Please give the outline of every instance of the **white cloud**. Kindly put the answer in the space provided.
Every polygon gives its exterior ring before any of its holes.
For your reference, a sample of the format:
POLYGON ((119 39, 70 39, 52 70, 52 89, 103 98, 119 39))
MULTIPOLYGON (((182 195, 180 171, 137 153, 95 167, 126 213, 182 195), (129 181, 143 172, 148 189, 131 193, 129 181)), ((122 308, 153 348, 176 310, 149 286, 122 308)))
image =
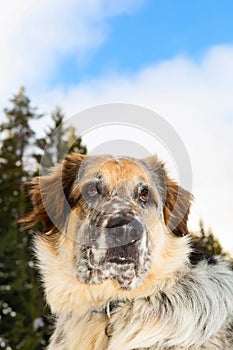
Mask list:
POLYGON ((123 102, 141 105, 152 109, 166 119, 177 131, 181 137, 189 153, 193 170, 193 191, 196 198, 190 223, 192 228, 198 228, 198 219, 203 218, 205 223, 213 229, 215 234, 219 236, 226 249, 233 249, 233 186, 232 182, 233 174, 233 105, 232 101, 233 91, 233 47, 226 47, 215 47, 208 51, 200 62, 194 62, 190 59, 183 57, 178 57, 143 69, 139 72, 131 76, 109 76, 70 88, 67 93, 61 90, 51 91, 47 94, 36 98, 39 105, 49 106, 59 103, 64 107, 68 116, 72 116, 79 111, 97 104, 116 102, 123 102))
POLYGON ((143 0, 139 0, 135 1, 131 0, 94 0, 90 1, 82 0, 62 0, 58 1, 54 0, 43 0, 39 1, 25 0, 18 1, 11 0, 0 3, 0 46, 1 50, 0 61, 0 97, 3 103, 23 84, 34 91, 45 88, 53 76, 59 64, 64 57, 73 55, 78 60, 90 50, 96 48, 104 42, 109 34, 108 19, 119 14, 133 12, 141 4, 143 0))

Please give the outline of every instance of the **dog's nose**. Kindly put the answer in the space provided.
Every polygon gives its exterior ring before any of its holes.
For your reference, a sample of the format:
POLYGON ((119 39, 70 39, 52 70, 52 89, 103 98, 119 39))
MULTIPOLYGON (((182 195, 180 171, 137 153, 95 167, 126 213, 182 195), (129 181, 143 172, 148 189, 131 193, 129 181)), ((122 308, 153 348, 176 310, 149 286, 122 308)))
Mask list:
POLYGON ((107 224, 107 228, 110 228, 121 227, 130 223, 135 219, 132 217, 123 216, 120 216, 116 217, 110 218, 107 224))
POLYGON ((112 218, 109 220, 106 228, 109 230, 107 230, 108 240, 112 243, 110 244, 119 245, 125 245, 135 241, 141 238, 143 233, 143 227, 141 223, 136 219, 132 217, 122 216, 117 216, 119 217, 112 218))

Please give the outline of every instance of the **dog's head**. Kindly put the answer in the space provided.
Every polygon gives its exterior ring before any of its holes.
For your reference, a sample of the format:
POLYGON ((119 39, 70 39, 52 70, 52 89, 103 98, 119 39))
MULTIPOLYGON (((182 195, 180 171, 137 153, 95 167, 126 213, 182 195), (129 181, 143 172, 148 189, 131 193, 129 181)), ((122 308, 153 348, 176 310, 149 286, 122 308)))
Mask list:
MULTIPOLYGON (((44 222, 44 233, 39 237, 57 257, 57 261, 63 259, 70 271, 79 282, 86 284, 101 284, 108 280, 114 281, 115 285, 122 290, 133 290, 140 285, 147 279, 154 267, 162 264, 166 257, 179 260, 180 251, 175 243, 175 252, 171 253, 172 245, 180 239, 187 234, 187 218, 189 210, 191 195, 180 187, 167 176, 164 166, 155 156, 139 160, 126 157, 96 156, 84 156, 77 154, 71 154, 56 168, 48 175, 35 179, 32 184, 31 193, 34 209, 24 221, 30 224, 34 224, 40 222, 44 222)), ((175 264, 172 260, 166 264, 175 264)))

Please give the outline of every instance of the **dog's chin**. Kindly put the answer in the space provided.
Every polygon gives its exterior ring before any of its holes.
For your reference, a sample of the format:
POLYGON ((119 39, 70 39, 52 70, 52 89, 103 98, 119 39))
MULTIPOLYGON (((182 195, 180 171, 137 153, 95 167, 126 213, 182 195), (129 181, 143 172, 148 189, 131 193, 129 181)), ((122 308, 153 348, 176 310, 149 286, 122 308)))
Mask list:
POLYGON ((107 263, 107 268, 110 272, 110 274, 111 278, 117 281, 121 289, 127 290, 131 290, 137 287, 142 282, 142 278, 138 276, 137 277, 137 272, 136 265, 134 262, 130 262, 130 261, 123 263, 120 259, 120 261, 116 260, 114 263, 114 258, 113 260, 107 263))
POLYGON ((136 288, 143 282, 147 275, 151 265, 150 254, 142 252, 140 239, 139 241, 119 247, 107 249, 102 259, 95 259, 99 252, 93 248, 89 248, 86 250, 86 254, 82 253, 78 266, 77 276, 80 281, 87 284, 100 284, 107 280, 113 280, 117 281, 121 289, 126 290, 131 290, 136 288))
POLYGON ((88 269, 88 273, 84 274, 78 274, 78 277, 81 282, 88 284, 101 284, 107 280, 116 280, 118 283, 121 289, 126 290, 131 290, 135 288, 143 282, 143 278, 138 276, 136 271, 135 264, 128 262, 123 264, 122 262, 117 263, 117 262, 107 262, 105 266, 100 267, 96 269, 88 269))

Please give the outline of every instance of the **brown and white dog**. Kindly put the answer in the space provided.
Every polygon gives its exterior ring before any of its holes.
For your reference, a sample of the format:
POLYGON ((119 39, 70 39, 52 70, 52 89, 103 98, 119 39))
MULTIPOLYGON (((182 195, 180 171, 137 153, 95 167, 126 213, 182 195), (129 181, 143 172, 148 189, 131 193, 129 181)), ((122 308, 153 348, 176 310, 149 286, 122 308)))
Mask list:
POLYGON ((73 153, 47 175, 33 180, 30 191, 34 209, 23 221, 30 227, 41 221, 44 225, 44 232, 36 234, 34 245, 39 267, 44 285, 47 302, 56 318, 56 328, 48 347, 49 350, 103 350, 158 349, 233 350, 233 273, 229 265, 216 257, 208 258, 197 252, 191 247, 187 224, 191 195, 168 177, 163 164, 155 156, 139 160, 126 157, 96 156, 85 156, 73 153))

